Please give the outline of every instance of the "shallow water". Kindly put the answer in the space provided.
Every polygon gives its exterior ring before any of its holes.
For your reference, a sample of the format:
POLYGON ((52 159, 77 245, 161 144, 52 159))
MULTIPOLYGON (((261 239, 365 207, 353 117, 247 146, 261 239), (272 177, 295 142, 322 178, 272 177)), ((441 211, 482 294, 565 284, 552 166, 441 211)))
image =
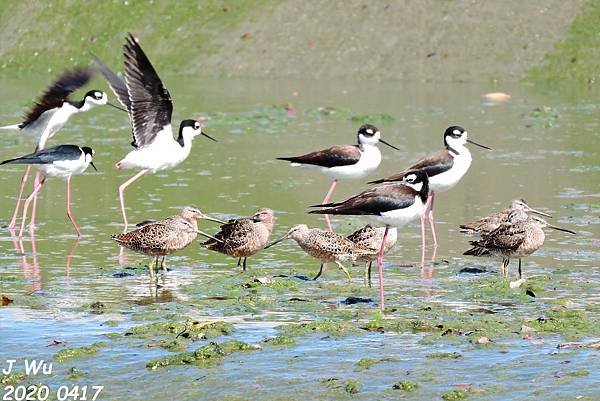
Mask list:
MULTIPOLYGON (((598 297, 600 286, 600 138, 598 93, 590 91, 539 94, 519 86, 499 88, 478 84, 307 82, 247 80, 216 80, 170 77, 166 81, 175 102, 175 119, 205 116, 206 131, 219 140, 218 144, 197 137, 189 159, 173 170, 142 178, 126 191, 130 222, 169 215, 190 202, 220 218, 250 214, 259 207, 272 207, 277 213, 275 237, 297 222, 324 227, 322 219, 306 214, 307 206, 321 201, 329 184, 327 178, 312 171, 292 168, 273 159, 339 143, 352 143, 363 119, 381 128, 383 138, 402 149, 398 152, 382 146, 383 161, 374 178, 391 174, 427 152, 441 147, 444 128, 455 123, 468 128, 472 139, 495 149, 491 152, 472 147, 473 166, 457 187, 436 197, 436 215, 439 244, 434 265, 415 267, 421 256, 418 223, 400 229, 399 243, 386 259, 386 323, 422 320, 430 328, 365 330, 369 323, 377 322, 378 289, 363 287, 361 266, 353 267, 354 284, 348 285, 340 271, 330 268, 317 283, 300 278, 316 274, 319 265, 289 240, 250 259, 247 273, 238 272, 234 260, 201 249, 195 244, 168 259, 170 271, 158 290, 150 287, 146 267, 149 258, 127 252, 127 264, 118 264, 118 249, 109 237, 121 229, 117 187, 134 173, 112 167, 129 150, 130 132, 126 115, 104 107, 76 117, 51 142, 93 146, 98 170, 74 178, 73 211, 85 236, 77 241, 64 214, 64 183, 50 180, 39 199, 37 234, 24 237, 25 255, 5 228, 0 231, 0 292, 14 301, 0 310, 0 368, 6 359, 18 359, 19 372, 24 359, 52 359, 60 349, 107 341, 95 355, 54 363, 53 374, 28 377, 22 383, 46 383, 55 393, 60 385, 104 385, 99 399, 160 400, 177 395, 177 399, 377 399, 390 398, 435 399, 454 389, 480 399, 595 399, 600 372, 598 349, 588 346, 600 341, 598 297), (516 197, 555 216, 553 223, 579 232, 576 237, 548 229, 545 246, 523 262, 528 282, 519 289, 510 289, 496 273, 499 261, 462 257, 469 240, 457 231, 457 225, 503 207, 516 197), (237 339, 263 348, 225 356, 219 363, 146 369, 149 360, 175 354, 156 345, 158 339, 125 336, 129 327, 164 320, 182 322, 224 320, 232 324, 232 334, 184 344, 189 351, 211 342, 237 339), (287 333, 281 325, 329 320, 339 329, 292 334, 294 345, 272 345, 263 341, 287 333), (576 319, 558 321, 555 328, 520 334, 522 325, 539 327, 554 312, 576 313, 576 319), (514 97, 507 104, 482 105, 481 94, 494 90, 506 91, 514 97), (399 379, 419 384, 414 393, 391 389, 399 379), (361 358, 384 359, 366 369, 356 365, 361 358), (487 269, 490 274, 458 274, 465 267, 487 269), (374 300, 350 306, 341 302, 351 296, 374 300), (263 285, 253 281, 258 277, 275 277, 275 283, 263 285), (473 344, 479 336, 491 336, 491 344, 473 344), (291 103, 296 113, 290 116, 281 105, 291 103), (361 382, 354 394, 348 380, 361 382), (556 348, 569 341, 582 347, 556 348), (587 323, 572 331, 579 317, 587 323), (335 107, 334 113, 321 113, 323 107, 335 107), (455 351, 458 358, 442 357, 455 351), (525 295, 528 287, 536 296, 525 295)), ((45 79, 0 80, 0 123, 15 123, 33 94, 45 85, 45 79)), ((0 222, 10 218, 22 167, 3 167, 0 179, 0 222)), ((2 133, 0 160, 28 153, 34 146, 29 139, 2 133)), ((364 188, 364 182, 341 182, 333 197, 340 200, 364 188)), ((362 223, 356 218, 333 218, 336 231, 348 233, 362 223)), ((217 230, 211 222, 200 223, 205 231, 217 230)))

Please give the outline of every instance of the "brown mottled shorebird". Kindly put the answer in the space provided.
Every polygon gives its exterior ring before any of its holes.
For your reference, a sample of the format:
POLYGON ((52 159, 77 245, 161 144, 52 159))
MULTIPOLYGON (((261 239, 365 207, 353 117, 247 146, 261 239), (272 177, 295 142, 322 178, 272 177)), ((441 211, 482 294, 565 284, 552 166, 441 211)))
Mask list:
POLYGON ((265 249, 270 247, 284 240, 289 239, 294 239, 305 252, 321 261, 319 273, 314 277, 314 281, 322 275, 324 264, 328 262, 335 262, 345 274, 350 282, 352 277, 349 272, 342 262, 347 261, 355 262, 361 257, 372 254, 374 250, 355 244, 347 238, 342 235, 329 231, 314 228, 310 230, 306 224, 300 224, 294 226, 281 238, 265 246, 265 249))
POLYGON ((507 276, 506 269, 511 258, 519 258, 519 278, 522 278, 521 262, 521 258, 532 254, 543 245, 545 238, 543 228, 547 227, 572 234, 577 234, 573 231, 548 224, 545 220, 538 216, 528 215, 523 210, 515 210, 510 213, 507 223, 503 223, 496 229, 488 234, 484 234, 480 240, 469 242, 474 247, 464 252, 464 255, 483 256, 494 256, 503 258, 502 269, 502 275, 507 276))
MULTIPOLYGON (((155 256, 155 268, 158 268, 158 258, 162 255, 161 267, 166 271, 164 264, 166 256, 187 246, 200 234, 204 236, 218 240, 211 236, 198 230, 197 221, 203 219, 223 223, 222 221, 206 216, 197 208, 193 206, 185 206, 179 214, 155 221, 147 220, 139 224, 139 228, 129 232, 110 236, 120 245, 142 254, 155 256)), ((154 277, 154 269, 150 264, 149 268, 151 278, 154 277)))
POLYGON ((528 213, 533 213, 548 217, 553 217, 547 214, 532 208, 522 199, 516 199, 511 202, 509 207, 500 211, 491 214, 478 220, 465 224, 459 226, 462 232, 470 234, 488 234, 496 229, 503 223, 509 222, 509 215, 514 210, 521 210, 528 213))
MULTIPOLYGON (((385 227, 373 227, 370 225, 366 225, 348 236, 346 237, 357 245, 373 250, 372 254, 359 257, 358 260, 365 262, 365 268, 364 275, 365 285, 371 286, 371 275, 372 261, 376 260, 380 251, 385 232, 385 227)), ((397 242, 397 227, 393 227, 389 229, 384 248, 384 254, 388 252, 397 242)))
POLYGON ((253 255, 264 248, 272 232, 274 224, 274 211, 265 207, 257 210, 255 214, 249 217, 229 220, 228 222, 221 226, 221 230, 214 237, 218 240, 210 239, 202 244, 203 247, 228 255, 239 258, 237 266, 242 265, 245 272, 247 257, 253 255))

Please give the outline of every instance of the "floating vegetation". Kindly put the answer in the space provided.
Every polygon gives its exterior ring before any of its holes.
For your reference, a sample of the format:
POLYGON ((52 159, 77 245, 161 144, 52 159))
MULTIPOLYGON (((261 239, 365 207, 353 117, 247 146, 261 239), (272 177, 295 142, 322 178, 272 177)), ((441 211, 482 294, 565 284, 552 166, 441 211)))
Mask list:
POLYGON ((237 352, 252 351, 260 349, 260 346, 249 344, 241 341, 233 340, 220 343, 212 342, 199 348, 192 352, 186 352, 158 359, 152 360, 146 364, 147 368, 153 370, 163 367, 177 365, 186 365, 209 366, 216 363, 220 363, 226 356, 237 352))
POLYGON ((54 357, 55 361, 61 362, 91 356, 96 354, 100 349, 109 345, 109 343, 105 342, 97 342, 87 346, 72 348, 64 348, 59 351, 54 357))
POLYGON ((183 322, 159 322, 130 327, 123 335, 139 338, 153 338, 158 336, 175 337, 173 342, 181 341, 185 339, 190 340, 211 339, 223 335, 230 335, 233 331, 231 325, 223 321, 204 322, 188 320, 183 322))
POLYGON ((393 386, 393 390, 398 390, 406 392, 412 392, 418 389, 419 385, 419 384, 414 382, 403 380, 396 382, 393 386))

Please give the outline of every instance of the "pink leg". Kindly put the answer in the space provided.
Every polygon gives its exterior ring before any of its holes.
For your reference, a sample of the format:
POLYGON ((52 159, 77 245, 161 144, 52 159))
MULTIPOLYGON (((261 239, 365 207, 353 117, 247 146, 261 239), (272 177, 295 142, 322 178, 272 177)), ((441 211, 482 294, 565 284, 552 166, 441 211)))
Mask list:
POLYGON ((437 240, 435 230, 435 226, 433 214, 434 201, 435 197, 435 193, 431 190, 430 195, 431 201, 429 207, 429 212, 428 217, 432 233, 433 241, 433 247, 436 248, 437 246, 437 240))
MULTIPOLYGON (((330 200, 337 183, 337 179, 334 179, 325 197, 322 202, 322 204, 330 203, 329 202, 330 200)), ((333 231, 329 215, 324 215, 328 228, 329 231, 333 231)))
POLYGON ((136 180, 146 173, 149 170, 142 170, 139 172, 130 179, 124 183, 119 187, 119 196, 121 208, 121 210, 124 222, 124 232, 126 232, 128 225, 127 217, 126 214, 125 209, 124 192, 127 187, 136 180))
POLYGON ((76 232, 78 237, 81 237, 81 233, 72 215, 71 208, 70 209, 71 201, 71 176, 69 176, 67 180, 67 215, 76 232))
POLYGON ((29 205, 35 196, 40 190, 45 182, 46 178, 43 178, 40 182, 34 189, 27 199, 26 200, 23 209, 21 228, 19 233, 19 237, 22 237, 25 226, 29 205))
POLYGON ((15 209, 11 220, 8 226, 9 229, 13 231, 16 226, 16 222, 18 214, 20 207, 21 199, 31 168, 30 164, 25 168, 25 172, 22 178, 19 190, 17 197, 17 201, 15 209))
POLYGON ((421 261, 421 267, 425 266, 424 265, 425 251, 426 242, 425 235, 425 219, 428 213, 428 210, 430 206, 432 197, 431 192, 428 195, 424 209, 424 210, 420 217, 421 229, 421 240, 422 244, 421 261))
MULTIPOLYGON (((33 199, 32 212, 30 221, 29 226, 31 233, 35 228, 35 222, 37 206, 37 193, 33 199)), ((37 172, 35 178, 34 182, 34 186, 38 186, 37 185, 40 181, 41 176, 40 172, 37 172)))
POLYGON ((386 227, 383 238, 381 247, 377 259, 379 275, 380 302, 380 308, 383 313, 385 309, 384 298, 383 275, 383 258, 385 245, 389 229, 389 226, 386 227))

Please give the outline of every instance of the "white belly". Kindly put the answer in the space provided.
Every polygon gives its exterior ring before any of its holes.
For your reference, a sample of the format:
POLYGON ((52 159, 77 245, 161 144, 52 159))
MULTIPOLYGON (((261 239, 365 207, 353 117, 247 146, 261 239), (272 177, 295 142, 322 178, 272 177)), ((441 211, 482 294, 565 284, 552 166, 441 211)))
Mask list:
POLYGON ((359 160, 356 164, 331 168, 319 167, 323 173, 335 179, 339 179, 343 180, 348 179, 362 179, 377 169, 381 161, 381 154, 379 150, 376 146, 365 146, 364 151, 363 150, 359 160))
POLYGON ((469 151, 465 148, 460 154, 454 157, 454 164, 450 170, 429 178, 429 187, 431 191, 438 192, 443 192, 448 190, 455 186, 467 172, 471 164, 472 159, 469 151))
POLYGON ((52 137, 61 129, 62 129, 72 115, 77 112, 77 108, 67 103, 65 103, 61 108, 49 110, 41 114, 38 119, 21 130, 21 132, 34 138, 38 143, 40 149, 44 148, 48 139, 52 137))
POLYGON ((129 168, 141 170, 146 169, 155 172, 175 167, 186 159, 190 153, 191 147, 189 146, 182 147, 172 138, 168 140, 157 140, 148 146, 134 150, 129 153, 117 164, 118 168, 129 168))
POLYGON ((416 196, 415 201, 410 207, 390 211, 382 213, 380 216, 369 216, 370 220, 376 224, 374 225, 387 225, 393 227, 399 227, 403 226, 419 217, 424 211, 424 203, 422 202, 420 197, 416 196))
POLYGON ((66 179, 72 175, 76 175, 81 174, 85 171, 89 164, 85 162, 84 155, 81 159, 76 160, 55 162, 51 164, 41 164, 35 165, 43 174, 44 176, 57 178, 66 179))

